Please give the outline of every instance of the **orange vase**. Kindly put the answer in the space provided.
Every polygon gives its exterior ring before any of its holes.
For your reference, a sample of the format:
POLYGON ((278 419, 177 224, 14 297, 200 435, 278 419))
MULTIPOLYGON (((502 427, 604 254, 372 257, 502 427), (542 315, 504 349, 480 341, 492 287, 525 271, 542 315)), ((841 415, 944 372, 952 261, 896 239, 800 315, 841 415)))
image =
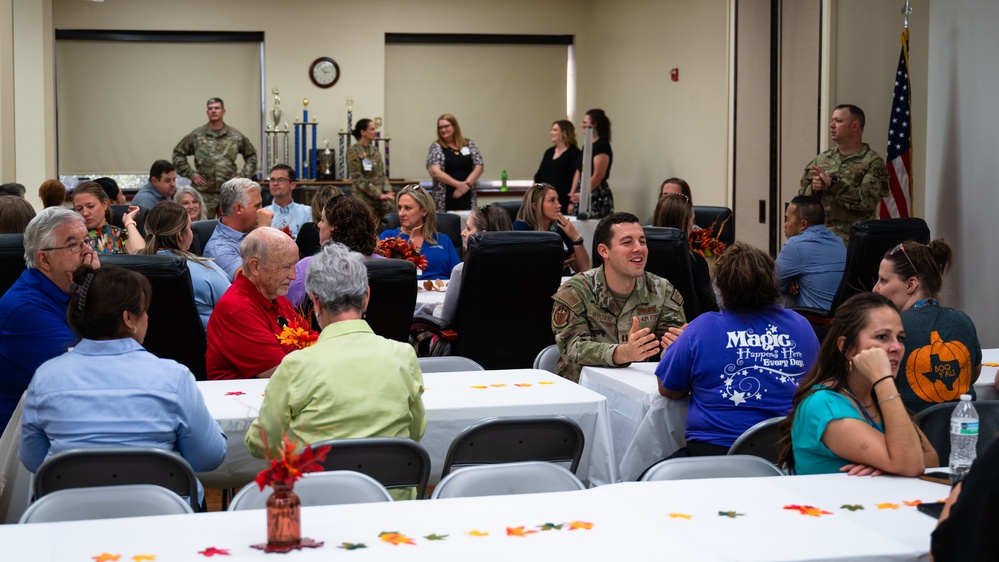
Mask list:
POLYGON ((267 514, 268 547, 283 547, 297 544, 301 541, 300 520, 301 507, 299 498, 286 484, 275 484, 273 494, 268 498, 266 506, 267 514))

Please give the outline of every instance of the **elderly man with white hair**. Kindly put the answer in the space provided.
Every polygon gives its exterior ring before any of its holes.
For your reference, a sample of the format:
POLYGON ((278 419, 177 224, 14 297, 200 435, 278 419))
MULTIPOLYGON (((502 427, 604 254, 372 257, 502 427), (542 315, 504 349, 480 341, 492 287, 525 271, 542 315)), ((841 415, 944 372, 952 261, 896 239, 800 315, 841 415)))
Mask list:
POLYGON ((287 353, 295 350, 293 346, 280 344, 278 336, 289 322, 304 322, 286 297, 290 283, 296 278, 295 265, 298 260, 298 248, 292 239, 284 233, 271 227, 253 229, 240 244, 241 268, 232 285, 216 304, 208 323, 206 363, 208 379, 268 378, 287 353))
POLYGON ((51 207, 43 210, 30 221, 24 233, 25 262, 27 268, 0 301, 0 431, 4 428, 38 366, 63 352, 77 340, 68 326, 66 318, 73 273, 83 264, 98 268, 100 263, 82 216, 72 210, 60 207, 51 207))
POLYGON ((270 226, 274 215, 273 211, 262 207, 261 188, 257 182, 244 178, 234 178, 222 184, 220 192, 220 206, 222 215, 214 232, 203 250, 204 257, 215 259, 215 263, 233 279, 241 264, 240 244, 252 230, 258 227, 270 226))
POLYGON ((284 358, 269 382, 258 417, 246 433, 245 443, 251 454, 260 457, 276 452, 285 434, 303 444, 332 438, 404 437, 419 442, 426 428, 426 418, 422 401, 423 379, 413 347, 375 335, 363 317, 369 298, 367 271, 361 255, 338 243, 330 243, 312 258, 306 273, 306 290, 314 305, 322 331, 316 344, 284 358))

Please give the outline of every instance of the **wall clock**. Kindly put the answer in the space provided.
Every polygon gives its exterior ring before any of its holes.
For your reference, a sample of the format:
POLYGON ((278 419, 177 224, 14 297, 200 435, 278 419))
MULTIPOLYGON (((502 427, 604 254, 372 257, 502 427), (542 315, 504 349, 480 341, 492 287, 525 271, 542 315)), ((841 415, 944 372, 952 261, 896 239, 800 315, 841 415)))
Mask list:
POLYGON ((317 87, 324 88, 329 88, 336 84, 340 77, 340 70, 338 64, 332 58, 326 57, 320 57, 310 64, 309 75, 311 80, 317 87))

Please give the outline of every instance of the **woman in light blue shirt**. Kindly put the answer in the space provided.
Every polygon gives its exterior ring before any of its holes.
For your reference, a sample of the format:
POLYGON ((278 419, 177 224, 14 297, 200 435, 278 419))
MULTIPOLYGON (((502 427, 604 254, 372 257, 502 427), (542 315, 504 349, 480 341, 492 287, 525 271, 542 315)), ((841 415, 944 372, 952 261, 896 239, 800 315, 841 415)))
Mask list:
POLYGON ((152 295, 151 285, 142 275, 124 268, 107 265, 95 270, 86 265, 75 271, 67 317, 70 328, 82 339, 73 349, 42 364, 35 373, 26 393, 22 418, 22 434, 19 453, 20 461, 34 473, 49 455, 76 448, 129 446, 153 447, 178 453, 198 472, 214 470, 224 461, 227 450, 226 436, 208 411, 193 375, 187 367, 172 360, 158 358, 141 347, 149 324, 147 312, 152 295))
POLYGON ((180 204, 170 201, 164 201, 155 205, 148 213, 145 224, 146 244, 141 253, 148 254, 173 254, 185 258, 190 272, 195 300, 203 328, 207 330, 208 321, 215 305, 231 284, 229 277, 222 269, 211 260, 194 255, 189 251, 193 238, 189 213, 180 204))

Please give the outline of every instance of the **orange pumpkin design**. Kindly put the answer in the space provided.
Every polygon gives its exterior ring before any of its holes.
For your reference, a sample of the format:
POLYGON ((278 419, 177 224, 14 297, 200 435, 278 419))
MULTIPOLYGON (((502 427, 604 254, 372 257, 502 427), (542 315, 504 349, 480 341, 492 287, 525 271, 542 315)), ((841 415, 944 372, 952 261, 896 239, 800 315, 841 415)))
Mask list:
POLYGON ((906 377, 910 387, 921 400, 936 403, 955 400, 970 389, 971 381, 971 364, 970 353, 964 344, 956 340, 944 342, 936 331, 930 333, 930 344, 915 350, 910 354, 906 362, 906 377))

